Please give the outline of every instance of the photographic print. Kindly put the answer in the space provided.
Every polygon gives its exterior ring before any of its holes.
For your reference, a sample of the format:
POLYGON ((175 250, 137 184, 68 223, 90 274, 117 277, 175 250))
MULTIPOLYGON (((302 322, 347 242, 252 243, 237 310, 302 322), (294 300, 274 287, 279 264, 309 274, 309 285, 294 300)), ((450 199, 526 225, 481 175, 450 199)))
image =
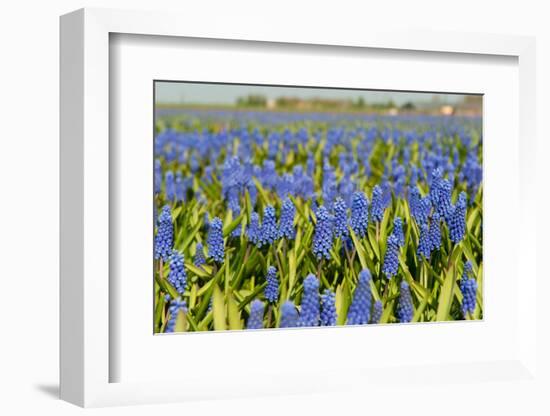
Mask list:
POLYGON ((152 258, 154 269, 154 333, 301 328, 328 326, 416 323, 483 319, 483 184, 482 95, 476 95, 281 86, 155 81, 154 161, 150 167, 154 176, 154 244, 152 258))

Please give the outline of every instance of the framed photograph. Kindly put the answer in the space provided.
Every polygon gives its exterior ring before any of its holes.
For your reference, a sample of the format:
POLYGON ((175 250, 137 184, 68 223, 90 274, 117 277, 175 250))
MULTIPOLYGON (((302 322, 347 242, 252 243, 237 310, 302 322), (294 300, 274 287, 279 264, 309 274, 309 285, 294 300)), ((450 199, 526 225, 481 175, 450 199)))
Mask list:
POLYGON ((536 384, 536 274, 528 242, 533 240, 533 218, 525 214, 533 192, 528 178, 534 167, 534 39, 502 35, 433 33, 366 30, 327 37, 320 28, 304 37, 298 29, 281 32, 269 26, 244 38, 222 25, 207 30, 196 22, 182 27, 176 15, 85 9, 61 17, 61 398, 84 407, 276 394, 289 394, 364 389, 380 394, 389 386, 405 390, 422 383, 525 381, 536 384), (511 217, 520 219, 521 227, 507 227, 511 217))

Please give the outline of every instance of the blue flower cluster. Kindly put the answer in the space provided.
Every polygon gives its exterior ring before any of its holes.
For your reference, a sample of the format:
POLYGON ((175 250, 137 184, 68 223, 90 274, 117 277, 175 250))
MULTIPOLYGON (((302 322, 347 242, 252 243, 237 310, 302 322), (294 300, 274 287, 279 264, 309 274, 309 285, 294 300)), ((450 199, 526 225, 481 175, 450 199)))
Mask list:
POLYGON ((380 323, 383 311, 383 305, 381 300, 378 300, 374 303, 370 321, 371 324, 376 324, 380 323))
POLYGON ((369 271, 365 269, 359 273, 358 282, 354 292, 353 299, 348 311, 347 320, 347 325, 358 325, 367 324, 369 321, 371 307, 372 297, 370 289, 370 285, 371 275, 369 271))
POLYGON ((196 245, 194 261, 194 265, 198 267, 203 266, 206 262, 206 260, 204 255, 204 251, 203 244, 199 242, 196 245))
POLYGON ((337 319, 337 315, 335 303, 335 294, 331 289, 326 289, 321 296, 321 303, 320 322, 321 326, 332 326, 336 325, 337 319))
POLYGON ((473 314, 475 310, 476 306, 477 282, 474 278, 469 278, 469 275, 472 274, 472 266, 470 262, 466 262, 464 266, 463 274, 460 283, 460 287, 463 298, 462 311, 465 318, 469 314, 473 314))
POLYGON ((247 237, 250 242, 255 245, 259 245, 261 240, 260 241, 261 232, 259 216, 256 212, 252 212, 250 218, 250 222, 247 228, 247 237))
POLYGON ((294 240, 296 232, 294 226, 294 221, 296 209, 292 201, 287 197, 283 202, 281 210, 280 222, 279 227, 279 238, 285 238, 289 240, 294 240))
POLYGON ((250 306, 250 314, 247 323, 247 329, 259 329, 263 328, 264 308, 265 307, 263 302, 259 300, 253 300, 250 306))
POLYGON ((285 301, 281 307, 281 317, 279 327, 282 328, 289 328, 298 326, 298 321, 299 317, 298 312, 295 305, 292 301, 285 301))
POLYGON ((168 311, 169 318, 166 324, 165 332, 170 333, 174 332, 177 319, 179 312, 182 311, 187 314, 187 310, 186 301, 179 299, 175 300, 171 301, 169 306, 168 311))
POLYGON ((173 227, 171 213, 171 209, 169 205, 165 205, 162 209, 157 221, 157 233, 155 237, 154 251, 155 253, 155 259, 162 259, 163 261, 167 261, 172 252, 173 240, 173 227))
POLYGON ((441 249, 442 242, 441 227, 440 216, 438 212, 434 212, 431 219, 429 230, 430 249, 433 251, 441 249))
POLYGON ((185 289, 187 281, 187 275, 185 270, 184 261, 184 255, 174 249, 170 257, 170 263, 169 270, 168 281, 176 290, 180 296, 183 296, 185 289))
POLYGON ((411 322, 413 318, 414 313, 412 297, 409 286, 406 281, 401 282, 400 291, 396 312, 396 316, 399 322, 411 322))
POLYGON ((397 237, 392 233, 387 240, 387 244, 382 271, 388 279, 390 279, 397 274, 399 265, 399 242, 397 237))
POLYGON ((279 282, 277 278, 277 271, 275 267, 271 266, 268 269, 266 278, 267 284, 265 288, 264 295, 267 301, 271 303, 276 303, 278 299, 279 293, 279 282))
POLYGON ((349 235, 348 224, 348 219, 347 206, 345 202, 341 197, 337 197, 333 205, 334 215, 334 232, 336 237, 346 237, 349 235))
POLYGON ((301 309, 298 321, 298 326, 305 327, 318 326, 320 318, 320 309, 319 286, 319 281, 312 273, 304 279, 303 286, 303 292, 301 305, 301 309))
POLYGON ((403 222, 401 218, 402 217, 395 217, 393 225, 392 235, 396 238, 399 247, 403 247, 405 244, 405 239, 403 229, 403 222))
POLYGON ((467 197, 465 193, 461 191, 461 193, 451 215, 451 219, 449 224, 450 238, 453 243, 459 243, 464 238, 466 227, 466 219, 467 197))
POLYGON ((376 185, 373 189, 372 197, 371 210, 371 216, 373 221, 378 223, 382 221, 384 214, 385 208, 385 204, 383 191, 381 185, 376 185))
POLYGON ((279 233, 277 223, 276 213, 273 206, 266 206, 264 209, 264 214, 260 230, 260 238, 259 245, 270 245, 274 243, 279 237, 279 233))
POLYGON ((323 258, 329 260, 331 257, 330 251, 333 243, 333 220, 324 206, 320 206, 317 210, 316 215, 317 222, 315 228, 312 251, 319 260, 323 258))
MULTIPOLYGON (((482 140, 479 121, 452 117, 389 117, 363 115, 240 111, 209 111, 185 109, 181 122, 163 121, 159 126, 172 126, 161 131, 155 139, 154 182, 156 223, 154 245, 157 272, 163 275, 163 262, 170 262, 167 280, 180 296, 177 300, 167 299, 169 308, 187 308, 180 299, 186 295, 187 271, 201 290, 190 311, 190 330, 197 323, 210 329, 212 325, 205 319, 207 273, 224 278, 224 273, 218 273, 227 253, 233 261, 226 265, 239 303, 251 293, 258 298, 240 309, 248 328, 310 326, 331 326, 337 323, 336 293, 344 308, 353 289, 347 316, 339 316, 340 320, 352 325, 380 322, 385 309, 384 321, 410 322, 414 315, 413 295, 409 286, 399 275, 407 266, 415 280, 427 269, 440 273, 456 245, 466 238, 480 238, 482 140), (359 263, 373 270, 375 282, 368 269, 360 271, 355 289, 348 286, 359 263), (238 217, 243 220, 229 234, 224 232, 222 217, 228 224, 238 217), (289 264, 294 259, 295 282, 288 283, 289 264), (393 304, 395 281, 400 283, 399 299, 393 304), (197 268, 184 263, 183 252, 197 268), (310 274, 301 282, 303 276, 316 270, 319 276, 310 274), (261 292, 263 271, 266 281, 261 292), (476 206, 469 212, 469 203, 476 206)), ((477 281, 466 264, 459 286, 463 296, 462 313, 469 318, 476 308, 477 281)), ((480 245, 473 244, 470 251, 476 261, 482 255, 480 245)), ((434 306, 431 302, 421 320, 427 319, 434 306)), ((162 330, 162 323, 155 322, 155 330, 162 330)))
POLYGON ((208 257, 219 263, 222 263, 224 259, 225 253, 223 235, 223 227, 221 219, 215 216, 210 223, 208 237, 207 241, 208 247, 208 257))
MULTIPOLYGON (((365 236, 367 232, 368 222, 368 200, 366 196, 363 192, 355 192, 353 195, 351 211, 351 221, 350 225, 352 229, 357 236, 361 238, 365 236)), ((375 208, 373 204, 373 212, 375 208)))

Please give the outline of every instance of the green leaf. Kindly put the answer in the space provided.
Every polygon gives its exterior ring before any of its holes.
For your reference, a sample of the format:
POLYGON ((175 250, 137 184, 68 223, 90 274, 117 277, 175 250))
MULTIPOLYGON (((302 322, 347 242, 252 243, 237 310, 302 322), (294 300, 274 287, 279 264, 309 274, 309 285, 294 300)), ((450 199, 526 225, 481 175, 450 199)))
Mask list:
POLYGON ((353 230, 350 229, 350 234, 352 238, 358 256, 362 267, 363 269, 367 269, 368 265, 366 260, 366 256, 364 252, 363 247, 353 230))
POLYGON ((183 332, 186 330, 187 324, 186 315, 183 310, 180 309, 177 315, 174 330, 174 332, 183 332))
POLYGON ((287 299, 289 299, 291 293, 294 287, 296 279, 296 255, 294 250, 290 250, 288 254, 289 266, 289 275, 287 299))
POLYGON ((444 282, 438 299, 438 305, 436 319, 438 321, 445 321, 450 319, 449 314, 451 309, 453 298, 453 293, 455 286, 455 268, 453 264, 451 264, 445 276, 444 282))
POLYGON ((232 295, 229 295, 227 299, 228 305, 228 311, 229 329, 234 330, 238 330, 243 328, 242 324, 240 311, 237 304, 234 299, 232 295))
POLYGON ((201 267, 196 267, 195 265, 191 264, 188 262, 185 263, 185 268, 190 271, 194 274, 198 276, 203 278, 207 278, 210 277, 210 273, 209 273, 201 267))
POLYGON ((244 213, 242 213, 230 223, 223 228, 223 234, 224 238, 230 235, 241 222, 242 218, 243 220, 244 213))
POLYGON ((212 309, 214 321, 214 330, 226 330, 226 317, 225 312, 224 295, 216 283, 213 289, 213 296, 212 309))

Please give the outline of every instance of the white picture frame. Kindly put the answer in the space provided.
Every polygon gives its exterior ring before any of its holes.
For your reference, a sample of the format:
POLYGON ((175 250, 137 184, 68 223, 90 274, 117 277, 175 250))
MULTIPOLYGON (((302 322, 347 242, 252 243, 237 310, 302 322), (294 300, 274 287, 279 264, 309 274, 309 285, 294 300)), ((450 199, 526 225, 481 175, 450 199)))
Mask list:
MULTIPOLYGON (((403 380, 403 388, 413 385, 419 377, 424 382, 446 370, 465 382, 505 379, 538 383, 536 355, 536 288, 535 251, 529 249, 529 241, 535 241, 536 219, 527 208, 534 203, 533 183, 529 179, 535 168, 535 42, 533 38, 503 35, 406 31, 393 28, 350 30, 329 35, 321 28, 304 32, 297 28, 280 31, 277 25, 266 25, 243 36, 235 31, 230 21, 207 27, 192 19, 182 26, 183 17, 176 14, 94 9, 82 9, 61 18, 61 262, 61 328, 60 351, 61 373, 61 398, 81 406, 97 406, 189 400, 203 398, 286 393, 319 392, 366 386, 383 390, 376 382, 389 383, 397 377, 403 380), (326 372, 335 382, 320 382, 318 373, 308 370, 300 377, 269 373, 269 382, 259 383, 246 379, 246 372, 237 383, 215 382, 208 376, 186 376, 186 381, 163 381, 113 382, 111 367, 119 358, 112 348, 111 313, 115 308, 109 278, 113 265, 110 255, 110 229, 113 225, 110 189, 111 172, 116 170, 110 155, 110 63, 110 34, 118 34, 279 43, 283 49, 288 45, 329 45, 333 48, 363 48, 446 54, 466 54, 472 57, 487 55, 517 58, 519 91, 518 120, 519 127, 518 140, 519 189, 514 190, 521 199, 516 209, 521 219, 518 229, 517 265, 521 265, 523 285, 518 287, 516 305, 517 344, 509 355, 496 361, 461 363, 452 360, 415 366, 370 368, 368 374, 361 368, 332 368, 326 372)), ((400 327, 391 330, 411 331, 415 327, 400 327)), ((339 331, 329 334, 333 339, 344 335, 339 331)), ((247 334, 256 338, 261 334, 247 334)))

